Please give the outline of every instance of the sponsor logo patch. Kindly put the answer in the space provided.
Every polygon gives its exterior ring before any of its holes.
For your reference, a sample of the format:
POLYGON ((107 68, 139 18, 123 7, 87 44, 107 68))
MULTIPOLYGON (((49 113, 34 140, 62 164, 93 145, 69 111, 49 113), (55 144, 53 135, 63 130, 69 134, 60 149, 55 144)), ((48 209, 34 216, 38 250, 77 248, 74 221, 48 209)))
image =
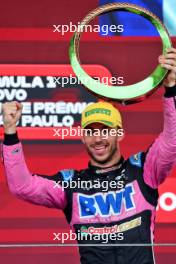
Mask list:
POLYGON ((134 196, 135 192, 134 189, 133 184, 128 184, 124 189, 117 191, 112 191, 105 193, 97 193, 92 195, 78 194, 78 200, 79 212, 80 218, 90 218, 99 215, 102 217, 109 216, 113 216, 120 215, 123 207, 126 212, 130 210, 131 210, 135 209, 134 196))

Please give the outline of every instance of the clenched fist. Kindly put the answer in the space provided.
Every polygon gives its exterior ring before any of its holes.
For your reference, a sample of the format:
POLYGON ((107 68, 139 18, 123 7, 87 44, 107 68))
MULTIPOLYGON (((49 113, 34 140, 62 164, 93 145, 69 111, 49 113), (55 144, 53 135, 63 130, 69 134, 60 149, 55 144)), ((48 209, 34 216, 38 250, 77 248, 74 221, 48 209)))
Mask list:
POLYGON ((19 120, 21 116, 22 112, 22 108, 23 108, 22 104, 16 101, 11 101, 13 102, 9 102, 2 104, 2 113, 3 117, 4 131, 6 134, 12 134, 16 132, 16 124, 19 120))

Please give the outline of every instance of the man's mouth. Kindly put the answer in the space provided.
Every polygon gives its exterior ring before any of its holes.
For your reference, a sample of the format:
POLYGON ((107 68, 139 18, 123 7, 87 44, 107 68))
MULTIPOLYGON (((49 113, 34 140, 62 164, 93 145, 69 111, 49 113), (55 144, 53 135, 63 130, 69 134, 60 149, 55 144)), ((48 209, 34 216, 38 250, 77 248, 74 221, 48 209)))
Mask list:
POLYGON ((94 153, 97 155, 104 155, 107 150, 107 145, 97 145, 93 147, 94 153))

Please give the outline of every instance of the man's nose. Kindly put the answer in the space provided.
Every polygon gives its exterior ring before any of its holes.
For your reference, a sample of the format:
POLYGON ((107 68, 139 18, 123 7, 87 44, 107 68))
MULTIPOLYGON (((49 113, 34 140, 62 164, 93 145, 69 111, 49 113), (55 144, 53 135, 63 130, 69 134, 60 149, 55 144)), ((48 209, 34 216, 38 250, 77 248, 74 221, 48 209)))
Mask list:
POLYGON ((95 143, 96 142, 101 142, 102 140, 102 139, 101 135, 98 135, 94 136, 95 143))

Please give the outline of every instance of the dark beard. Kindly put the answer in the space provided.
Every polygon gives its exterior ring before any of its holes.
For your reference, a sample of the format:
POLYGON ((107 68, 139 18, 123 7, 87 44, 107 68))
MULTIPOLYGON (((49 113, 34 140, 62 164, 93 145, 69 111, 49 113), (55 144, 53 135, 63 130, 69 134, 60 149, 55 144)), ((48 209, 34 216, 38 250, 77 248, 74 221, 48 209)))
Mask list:
POLYGON ((87 147, 87 151, 90 156, 95 162, 100 164, 103 165, 109 162, 109 160, 110 162, 112 158, 114 155, 116 151, 117 153, 117 146, 116 146, 113 148, 112 149, 109 156, 104 160, 100 160, 96 159, 88 148, 87 147))

